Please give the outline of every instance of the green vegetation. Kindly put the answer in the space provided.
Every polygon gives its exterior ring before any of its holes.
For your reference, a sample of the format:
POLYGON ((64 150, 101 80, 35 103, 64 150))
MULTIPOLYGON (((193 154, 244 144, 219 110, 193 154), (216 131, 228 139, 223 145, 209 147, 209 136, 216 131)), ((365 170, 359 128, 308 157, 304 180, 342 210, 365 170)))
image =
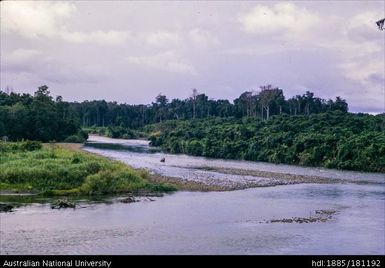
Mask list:
POLYGON ((0 190, 7 190, 28 191, 40 193, 46 195, 86 195, 105 194, 125 192, 136 192, 140 190, 151 191, 171 191, 176 189, 168 184, 154 184, 149 182, 147 178, 148 174, 143 170, 137 171, 130 168, 121 162, 113 161, 77 150, 70 149, 54 144, 48 144, 42 147, 39 142, 24 141, 22 142, 0 142, 0 190))
POLYGON ((314 93, 308 91, 304 94, 295 96, 286 100, 282 89, 274 88, 270 85, 262 86, 260 92, 252 91, 247 91, 242 94, 232 102, 228 100, 220 99, 216 100, 210 99, 206 94, 199 94, 194 88, 191 97, 183 100, 179 99, 169 100, 165 95, 159 94, 151 104, 147 105, 142 104, 138 105, 120 104, 103 100, 86 101, 79 103, 69 103, 70 107, 77 113, 77 116, 83 127, 101 127, 109 134, 103 134, 111 137, 115 135, 123 138, 123 135, 132 136, 132 130, 136 130, 150 124, 161 122, 168 120, 185 120, 212 117, 219 117, 226 118, 230 117, 241 118, 246 116, 264 119, 268 120, 271 116, 280 114, 297 115, 306 115, 337 110, 347 112, 348 108, 346 101, 338 97, 334 100, 325 100, 314 96, 314 93))
POLYGON ((260 86, 260 91, 246 91, 232 102, 228 100, 211 100, 204 94, 200 94, 194 89, 191 97, 184 100, 176 99, 169 101, 165 95, 159 94, 151 105, 131 105, 104 101, 64 102, 60 96, 53 100, 47 86, 41 86, 33 95, 0 92, 0 138, 16 141, 25 140, 83 142, 87 139, 89 133, 116 138, 126 138, 151 137, 151 143, 173 153, 183 153, 202 156, 272 162, 355 170, 385 172, 385 127, 385 115, 352 114, 348 112, 348 105, 344 99, 338 97, 334 100, 327 100, 317 97, 311 92, 285 99, 282 89, 266 86, 260 86))
POLYGON ((269 85, 261 87, 261 91, 245 91, 237 98, 232 101, 222 99, 214 100, 194 89, 191 96, 185 100, 177 99, 169 100, 165 95, 159 94, 153 103, 146 105, 142 104, 138 105, 122 104, 100 100, 77 102, 66 102, 59 96, 54 99, 50 95, 47 86, 40 86, 33 96, 26 94, 6 93, 0 90, 0 137, 8 136, 10 140, 16 141, 21 139, 38 140, 45 142, 54 140, 59 141, 65 140, 68 136, 77 135, 78 139, 71 136, 71 140, 82 141, 82 136, 77 133, 82 127, 95 134, 117 138, 134 138, 141 134, 137 131, 147 125, 170 120, 186 120, 211 117, 232 118, 252 117, 267 120, 272 116, 281 114, 296 115, 306 115, 322 113, 329 111, 340 111, 347 112, 348 108, 346 101, 338 97, 334 100, 325 100, 314 96, 314 93, 308 91, 304 94, 285 99, 282 89, 276 88, 269 85))
POLYGON ((271 117, 269 121, 247 117, 241 119, 233 118, 213 118, 183 121, 169 121, 145 127, 148 132, 152 133, 150 140, 152 145, 161 147, 165 150, 172 153, 183 153, 192 155, 232 159, 240 159, 278 163, 297 164, 307 166, 319 166, 342 169, 381 172, 385 172, 385 115, 351 114, 338 111, 319 114, 294 116, 284 115, 271 117))
POLYGON ((63 101, 60 96, 54 101, 50 94, 47 86, 40 86, 33 96, 26 94, 21 95, 12 93, 8 95, 0 91, 0 137, 6 137, 12 141, 16 141, 25 139, 30 140, 37 140, 45 142, 52 141, 61 141, 65 140, 73 142, 84 142, 88 137, 86 133, 80 131, 80 122, 75 111, 70 107, 69 103, 63 101))
POLYGON ((92 134, 114 138, 133 139, 142 138, 144 134, 141 132, 120 126, 114 126, 104 127, 93 126, 89 127, 85 127, 81 129, 88 134, 92 134))

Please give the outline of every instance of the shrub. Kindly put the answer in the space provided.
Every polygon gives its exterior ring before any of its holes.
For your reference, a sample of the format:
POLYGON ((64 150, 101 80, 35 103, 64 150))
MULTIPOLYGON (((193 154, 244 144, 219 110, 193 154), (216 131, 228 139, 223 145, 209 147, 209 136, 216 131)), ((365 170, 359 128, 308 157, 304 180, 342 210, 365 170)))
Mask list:
POLYGON ((29 151, 33 151, 38 150, 42 148, 41 142, 37 141, 31 141, 27 140, 20 143, 20 146, 21 150, 29 151))
POLYGON ((68 137, 64 140, 65 142, 74 143, 83 143, 87 140, 85 138, 77 134, 78 135, 72 135, 68 137))
POLYGON ((102 168, 101 164, 95 161, 90 161, 92 162, 88 162, 86 166, 86 171, 91 174, 93 174, 98 173, 101 169, 102 168))
POLYGON ((113 172, 109 171, 101 171, 96 174, 87 176, 87 177, 84 183, 80 188, 81 192, 88 194, 98 194, 113 193, 127 191, 133 191, 145 185, 144 181, 138 175, 133 172, 129 170, 118 170, 113 172))
POLYGON ((42 148, 42 146, 41 142, 37 141, 32 141, 12 142, 6 142, 0 141, 0 152, 10 152, 29 151, 33 151, 38 150, 42 148))
POLYGON ((89 137, 88 132, 83 130, 79 130, 78 134, 76 134, 85 140, 87 140, 89 137))

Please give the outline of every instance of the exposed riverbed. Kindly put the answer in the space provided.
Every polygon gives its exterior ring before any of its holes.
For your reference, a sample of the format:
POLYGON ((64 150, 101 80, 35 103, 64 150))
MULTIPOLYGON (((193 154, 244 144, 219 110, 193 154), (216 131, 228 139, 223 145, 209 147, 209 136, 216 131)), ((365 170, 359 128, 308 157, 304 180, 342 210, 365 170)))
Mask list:
POLYGON ((246 188, 305 183, 345 183, 368 184, 376 184, 385 185, 385 174, 375 173, 368 173, 336 170, 285 165, 278 165, 269 163, 233 160, 214 159, 194 156, 168 154, 161 152, 155 148, 149 146, 148 141, 140 140, 135 140, 113 139, 96 136, 91 136, 84 150, 114 159, 119 160, 135 168, 144 168, 162 176, 174 178, 181 180, 197 182, 212 186, 216 186, 224 190, 233 190, 246 188), (163 162, 159 161, 162 159, 166 160, 163 162))
POLYGON ((86 145, 85 150, 122 161, 136 168, 145 168, 159 175, 222 186, 225 190, 240 189, 255 186, 272 186, 220 192, 181 192, 131 203, 122 203, 116 198, 109 199, 105 202, 85 200, 77 201, 81 208, 52 210, 49 204, 31 199, 27 205, 16 208, 14 212, 0 214, 0 254, 385 254, 384 232, 385 218, 385 174, 351 172, 241 161, 208 159, 183 155, 164 154, 149 147, 146 141, 115 140, 91 136, 92 145, 86 145), (166 162, 159 162, 163 156, 166 162))

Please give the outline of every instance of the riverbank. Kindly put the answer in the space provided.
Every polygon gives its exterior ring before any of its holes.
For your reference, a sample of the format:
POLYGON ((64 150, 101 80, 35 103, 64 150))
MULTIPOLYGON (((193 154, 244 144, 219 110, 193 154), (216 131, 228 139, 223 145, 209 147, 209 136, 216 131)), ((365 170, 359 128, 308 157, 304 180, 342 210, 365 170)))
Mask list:
POLYGON ((175 186, 178 190, 193 191, 200 191, 204 192, 211 191, 228 191, 241 190, 250 188, 267 187, 271 187, 284 185, 303 184, 333 184, 340 183, 369 184, 371 183, 365 180, 360 181, 345 179, 339 179, 316 176, 309 176, 256 170, 250 170, 231 168, 203 167, 196 167, 197 170, 212 172, 223 175, 226 178, 226 174, 233 177, 234 175, 247 177, 248 180, 237 181, 213 180, 209 180, 205 182, 201 181, 186 180, 182 178, 164 176, 157 174, 149 174, 148 177, 149 181, 156 183, 166 183, 175 186))
POLYGON ((308 167, 319 167, 366 172, 380 172, 385 174, 385 134, 384 129, 385 117, 381 115, 374 116, 369 115, 338 112, 334 111, 325 113, 299 116, 278 115, 266 120, 262 120, 254 118, 210 118, 190 120, 178 120, 166 121, 144 127, 149 134, 151 145, 161 147, 164 151, 175 154, 181 153, 194 156, 203 156, 213 158, 259 161, 280 164, 298 165, 308 167))
MULTIPOLYGON (((148 193, 146 188, 138 190, 136 194, 128 193, 89 195, 71 195, 66 197, 37 195, 22 196, 15 194, 0 197, 0 202, 5 203, 4 209, 12 213, 1 213, 2 221, 0 251, 7 254, 222 254, 382 254, 384 250, 383 236, 384 216, 384 175, 378 174, 309 168, 244 161, 213 159, 183 155, 174 155, 152 150, 145 141, 135 140, 111 139, 91 136, 87 144, 56 144, 55 147, 64 147, 74 154, 81 153, 99 161, 118 160, 121 165, 129 167, 137 173, 145 172, 147 183, 157 185, 166 182, 181 190, 171 194, 148 193), (51 208, 73 207, 77 209, 55 209, 51 208), (231 191, 249 187, 255 188, 231 191), (12 209, 7 204, 16 205, 12 209)), ((42 149, 50 150, 53 145, 47 143, 42 149)))
POLYGON ((34 143, 34 146, 27 147, 20 143, 8 143, 2 142, 0 145, 1 154, 0 159, 0 191, 17 192, 29 193, 50 196, 73 195, 97 195, 121 193, 129 192, 133 193, 141 191, 154 192, 174 191, 175 187, 161 183, 154 184, 148 180, 148 173, 144 170, 135 170, 118 161, 115 161, 83 151, 80 144, 65 143, 61 144, 45 144, 42 146, 38 143, 34 143))
POLYGON ((135 169, 144 169, 148 171, 149 175, 149 180, 155 183, 162 182, 172 184, 181 190, 194 191, 227 191, 258 187, 269 187, 282 185, 301 184, 309 184, 313 183, 322 184, 338 184, 342 183, 367 184, 384 184, 385 175, 380 173, 367 173, 320 168, 301 167, 299 166, 246 161, 214 159, 180 154, 172 154, 166 153, 149 146, 148 142, 141 140, 114 139, 97 136, 91 136, 82 150, 120 161, 135 169), (161 162, 162 158, 166 161, 161 162))

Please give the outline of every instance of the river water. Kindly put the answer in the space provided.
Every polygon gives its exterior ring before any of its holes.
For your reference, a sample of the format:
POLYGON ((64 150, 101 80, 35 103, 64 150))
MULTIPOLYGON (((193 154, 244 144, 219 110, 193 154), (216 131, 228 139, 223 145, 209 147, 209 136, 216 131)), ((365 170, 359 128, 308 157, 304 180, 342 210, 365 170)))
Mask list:
POLYGON ((346 172, 314 168, 307 168, 240 161, 226 161, 179 155, 164 154, 150 149, 146 141, 113 140, 108 138, 90 137, 91 144, 86 146, 86 150, 123 161, 135 167, 148 169, 159 174, 174 176, 180 176, 184 179, 204 181, 208 179, 212 183, 228 183, 242 177, 237 175, 228 180, 227 175, 202 169, 201 167, 219 167, 259 170, 305 175, 310 174, 327 178, 341 179, 341 183, 323 184, 306 183, 282 185, 223 192, 179 192, 155 198, 151 201, 145 198, 140 202, 125 204, 114 198, 101 202, 82 200, 80 209, 51 210, 48 203, 40 202, 33 202, 20 207, 13 212, 0 214, 0 254, 385 254, 384 226, 385 222, 385 174, 346 172), (271 220, 290 219, 297 217, 309 218, 317 216, 319 210, 335 212, 324 222, 300 223, 271 222, 271 220), (159 161, 162 157, 166 159, 165 164, 159 161))

